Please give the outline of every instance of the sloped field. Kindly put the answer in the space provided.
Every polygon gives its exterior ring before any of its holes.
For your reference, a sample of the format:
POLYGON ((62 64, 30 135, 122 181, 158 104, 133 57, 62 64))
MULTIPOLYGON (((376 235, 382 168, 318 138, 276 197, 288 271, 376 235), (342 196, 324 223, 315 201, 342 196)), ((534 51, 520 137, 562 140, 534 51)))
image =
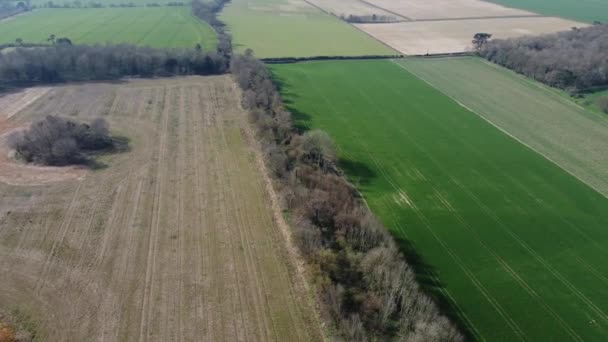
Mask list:
POLYGON ((420 280, 445 301, 447 306, 469 331, 472 339, 492 341, 562 341, 605 340, 608 336, 608 297, 604 294, 608 281, 608 267, 604 261, 608 254, 608 199, 530 149, 500 131, 487 122, 395 64, 388 61, 363 61, 359 62, 324 62, 274 66, 273 70, 281 82, 284 95, 304 127, 325 129, 336 139, 343 166, 351 181, 358 186, 372 209, 401 241, 412 262, 418 260, 409 254, 414 250, 421 255, 420 280))
POLYGON ((21 38, 25 43, 46 43, 49 35, 54 34, 58 37, 67 37, 77 44, 114 43, 128 43, 136 45, 163 48, 193 48, 200 43, 206 51, 215 50, 217 39, 214 31, 209 25, 193 16, 189 7, 167 7, 149 8, 139 7, 135 8, 66 9, 41 9, 16 17, 11 21, 0 22, 0 43, 14 43, 17 38, 21 38))

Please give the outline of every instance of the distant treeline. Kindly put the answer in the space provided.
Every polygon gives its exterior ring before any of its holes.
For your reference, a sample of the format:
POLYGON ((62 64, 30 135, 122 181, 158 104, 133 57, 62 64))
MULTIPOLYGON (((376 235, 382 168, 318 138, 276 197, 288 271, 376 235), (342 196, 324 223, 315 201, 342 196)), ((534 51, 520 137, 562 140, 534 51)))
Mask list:
POLYGON ((227 72, 227 62, 223 56, 215 52, 205 53, 199 50, 168 50, 128 45, 93 45, 95 46, 58 44, 46 47, 32 48, 23 48, 19 47, 7 52, 0 53, 0 84, 13 85, 36 83, 54 83, 70 81, 101 80, 119 79, 126 76, 149 77, 163 76, 220 74, 227 72))
POLYGON ((313 61, 340 60, 364 60, 379 59, 402 58, 404 55, 368 55, 366 56, 324 56, 302 57, 286 57, 264 58, 260 59, 265 63, 270 64, 285 64, 302 62, 313 61))
POLYGON ((391 23, 399 21, 396 17, 387 15, 378 15, 374 14, 370 15, 351 15, 353 14, 347 16, 343 15, 339 15, 341 19, 349 23, 391 23))
POLYGON ((491 61, 554 87, 568 90, 575 93, 599 88, 608 87, 608 25, 598 25, 585 28, 574 28, 569 31, 554 34, 490 41, 480 51, 480 55, 491 61))
POLYGON ((296 242, 307 263, 323 305, 322 313, 327 321, 335 324, 337 334, 346 341, 462 341, 463 337, 447 318, 441 314, 435 302, 422 291, 411 267, 407 264, 390 234, 369 210, 355 188, 347 182, 337 167, 335 146, 330 137, 321 131, 298 132, 294 127, 291 115, 285 108, 264 63, 256 59, 249 52, 242 56, 233 56, 231 70, 235 79, 243 91, 243 106, 250 111, 250 119, 255 125, 264 150, 266 162, 274 177, 286 209, 290 211, 290 218, 296 242))

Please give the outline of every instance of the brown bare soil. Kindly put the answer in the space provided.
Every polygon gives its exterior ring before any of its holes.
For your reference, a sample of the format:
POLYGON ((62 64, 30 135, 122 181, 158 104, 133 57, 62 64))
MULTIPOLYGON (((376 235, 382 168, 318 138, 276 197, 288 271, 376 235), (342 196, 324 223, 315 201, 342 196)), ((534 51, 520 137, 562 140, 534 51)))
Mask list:
POLYGON ((523 18, 504 18, 422 21, 381 24, 356 24, 355 26, 393 48, 406 55, 416 55, 450 53, 471 51, 473 47, 471 41, 475 33, 484 32, 493 34, 493 38, 508 38, 529 35, 536 35, 561 31, 569 30, 573 27, 583 27, 587 25, 565 19, 550 17, 535 17, 523 18))
POLYGON ((130 138, 131 151, 100 157, 101 169, 84 171, 82 177, 29 186, 0 183, 0 307, 18 307, 30 314, 42 341, 313 341, 323 339, 313 305, 285 243, 285 236, 274 221, 268 193, 253 152, 245 141, 246 116, 239 105, 240 96, 229 76, 177 78, 149 81, 134 81, 123 84, 94 84, 54 88, 8 121, 9 127, 19 127, 46 114, 62 114, 85 120, 101 114, 109 121, 114 133, 130 138))

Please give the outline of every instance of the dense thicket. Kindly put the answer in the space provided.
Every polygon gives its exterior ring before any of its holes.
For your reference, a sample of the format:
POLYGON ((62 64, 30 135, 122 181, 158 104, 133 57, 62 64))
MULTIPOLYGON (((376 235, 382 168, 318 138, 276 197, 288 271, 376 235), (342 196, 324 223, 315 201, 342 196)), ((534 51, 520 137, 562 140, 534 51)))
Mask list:
POLYGON ((234 56, 230 68, 243 93, 243 106, 249 110, 262 142, 268 166, 274 174, 286 209, 290 210, 297 243, 308 262, 325 308, 342 338, 349 341, 387 341, 392 340, 415 341, 461 341, 463 337, 446 317, 442 316, 432 299, 423 293, 410 266, 406 262, 387 230, 374 217, 356 191, 343 177, 336 166, 335 147, 328 135, 320 131, 312 131, 300 134, 294 130, 290 114, 285 108, 264 64, 253 57, 250 52, 243 56, 234 56))
POLYGON ((575 28, 570 31, 540 36, 531 36, 511 39, 490 41, 481 49, 480 55, 493 62, 552 86, 575 92, 579 92, 608 86, 608 25, 597 25, 585 28, 575 28))
POLYGON ((0 54, 0 84, 14 84, 36 82, 52 83, 70 81, 116 79, 127 76, 151 77, 160 76, 189 75, 193 74, 204 75, 225 73, 227 66, 224 57, 215 52, 206 53, 196 50, 166 50, 128 45, 93 45, 95 46, 58 44, 49 47, 31 48, 20 48, 0 54))
POLYGON ((28 162, 46 165, 62 165, 82 163, 87 160, 87 152, 107 149, 113 146, 113 141, 109 134, 109 129, 105 120, 101 118, 95 119, 90 124, 80 123, 56 116, 49 116, 31 124, 27 130, 12 134, 9 138, 9 146, 14 149, 19 157, 28 162))
POLYGON ((227 62, 228 63, 232 54, 232 39, 223 22, 217 18, 218 15, 224 7, 230 0, 220 0, 206 1, 194 0, 192 3, 192 10, 193 14, 211 25, 217 33, 218 41, 217 52, 224 57, 227 62))

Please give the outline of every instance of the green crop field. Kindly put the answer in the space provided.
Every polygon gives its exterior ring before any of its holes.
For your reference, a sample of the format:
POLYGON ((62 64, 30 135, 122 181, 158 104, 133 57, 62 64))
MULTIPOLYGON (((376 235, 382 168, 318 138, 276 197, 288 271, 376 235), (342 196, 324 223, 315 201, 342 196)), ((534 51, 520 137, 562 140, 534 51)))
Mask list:
POLYGON ((510 7, 519 8, 535 12, 544 15, 557 16, 591 23, 595 21, 608 22, 608 0, 485 0, 488 1, 510 7))
POLYGON ((372 209, 409 251, 411 246, 425 262, 419 265, 421 280, 442 297, 470 332, 472 339, 492 341, 559 341, 606 340, 608 336, 608 263, 608 199, 530 149, 526 147, 393 62, 387 61, 345 61, 339 62, 319 62, 273 66, 272 71, 281 84, 281 91, 301 126, 326 130, 337 142, 342 165, 350 179, 361 191, 372 209))
POLYGON ((309 5, 305 2, 300 0, 233 0, 226 8, 220 18, 228 24, 233 35, 233 40, 236 50, 241 52, 248 48, 253 49, 257 57, 261 58, 276 57, 301 57, 346 55, 350 56, 373 55, 394 55, 398 53, 363 33, 352 26, 309 5))
POLYGON ((21 37, 25 42, 34 43, 44 43, 51 33, 59 37, 69 37, 74 43, 81 44, 104 43, 129 43, 144 46, 175 48, 193 48, 197 43, 201 43, 205 50, 214 50, 216 46, 216 34, 210 26, 192 15, 189 7, 161 7, 157 8, 114 8, 92 9, 41 9, 0 23, 0 43, 10 43, 21 37))
POLYGON ((506 69, 477 58, 465 57, 461 58, 429 59, 403 59, 398 62, 408 70, 531 147, 546 156, 608 197, 608 154, 608 117, 597 112, 593 113, 577 105, 563 92, 550 88, 506 69))
POLYGON ((191 1, 171 0, 92 0, 94 1, 86 0, 31 0, 30 4, 40 8, 49 7, 51 1, 53 6, 63 7, 67 5, 71 7, 78 7, 78 3, 82 7, 87 6, 91 3, 101 3, 104 7, 117 6, 131 4, 138 7, 143 7, 149 4, 155 4, 164 5, 168 3, 172 3, 183 2, 187 7, 191 1))

